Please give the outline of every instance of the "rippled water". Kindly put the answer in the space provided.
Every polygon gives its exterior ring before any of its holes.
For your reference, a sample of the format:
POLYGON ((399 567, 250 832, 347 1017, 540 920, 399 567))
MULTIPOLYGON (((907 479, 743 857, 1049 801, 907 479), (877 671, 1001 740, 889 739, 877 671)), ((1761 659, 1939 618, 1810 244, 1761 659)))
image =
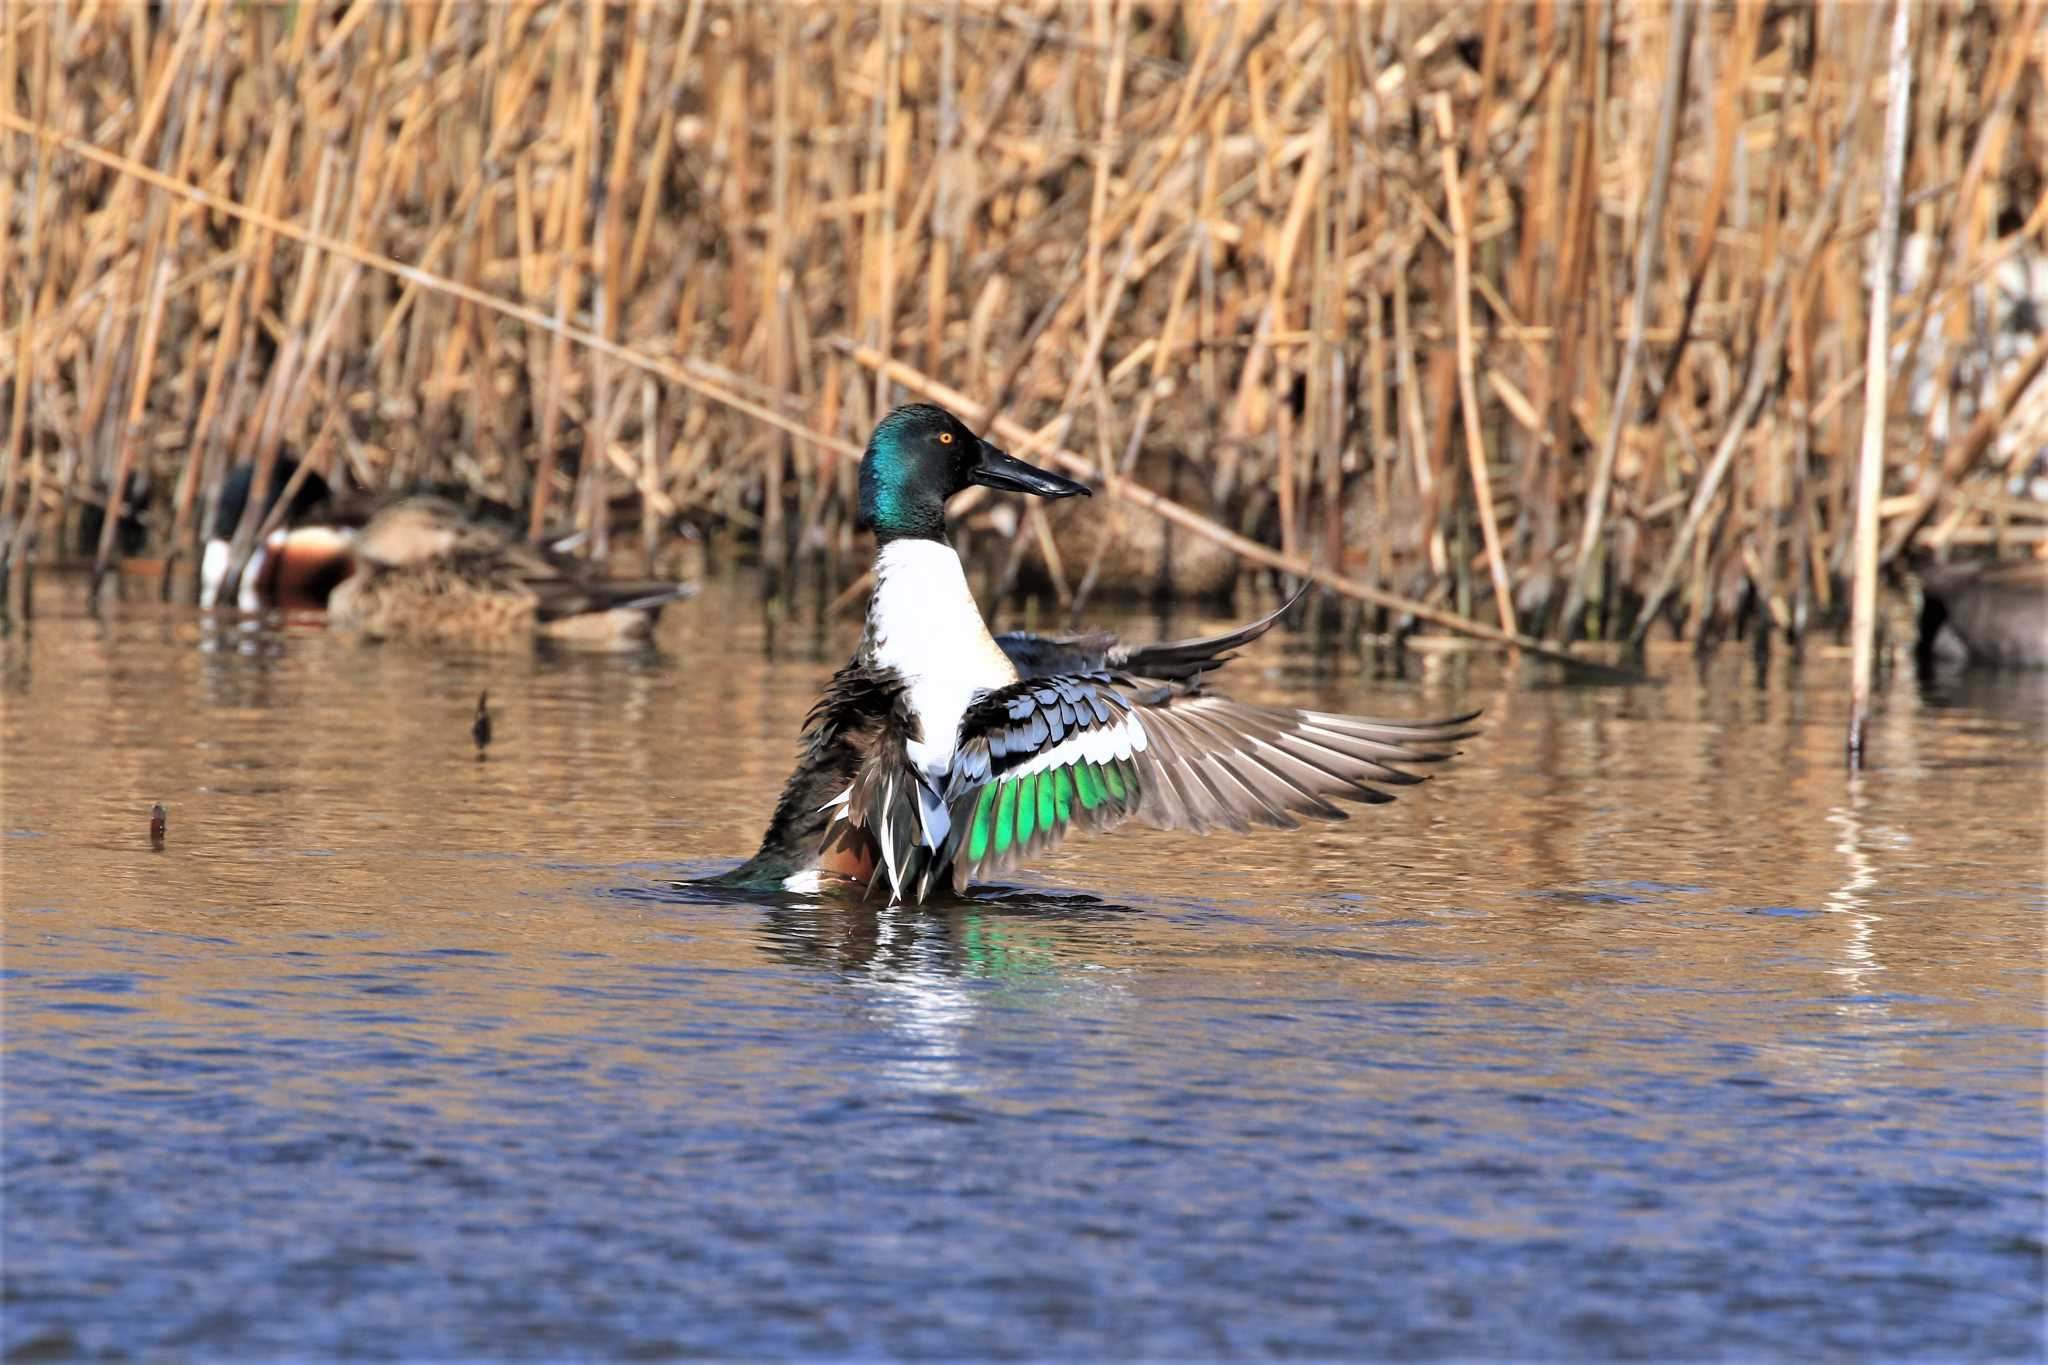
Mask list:
POLYGON ((41 616, 0 645, 4 671, 4 1346, 21 1354, 508 1356, 577 1354, 2039 1356, 2042 1352, 2044 775, 2048 686, 2042 678, 1891 684, 1863 776, 1841 765, 1843 670, 1826 659, 1760 680, 1746 658, 1661 660, 1662 686, 1591 689, 1480 657, 1421 660, 1400 678, 1300 636, 1268 640, 1225 676, 1242 695, 1412 716, 1485 704, 1485 732, 1440 780, 1338 827, 1207 841, 1135 831, 1078 840, 972 905, 939 912, 718 900, 670 885, 751 852, 811 695, 854 633, 772 616, 742 584, 673 610, 652 656, 450 657, 354 646, 312 625, 215 631, 186 609, 118 602, 91 620, 74 586, 44 583, 41 616), (488 685, 498 740, 477 762, 468 721, 488 685), (149 849, 150 803, 169 809, 166 849, 149 849))

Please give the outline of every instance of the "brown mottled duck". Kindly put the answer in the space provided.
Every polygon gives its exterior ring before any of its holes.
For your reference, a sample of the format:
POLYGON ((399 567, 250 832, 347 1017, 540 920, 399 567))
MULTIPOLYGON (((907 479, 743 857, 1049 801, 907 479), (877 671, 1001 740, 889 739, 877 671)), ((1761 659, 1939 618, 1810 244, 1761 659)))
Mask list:
POLYGON ((695 586, 670 582, 609 580, 590 576, 586 566, 566 556, 522 543, 510 528, 472 518, 447 499, 425 494, 405 499, 377 513, 353 540, 354 573, 335 590, 328 603, 330 625, 372 638, 469 647, 499 647, 545 638, 609 645, 628 644, 648 638, 663 605, 693 593, 695 586))

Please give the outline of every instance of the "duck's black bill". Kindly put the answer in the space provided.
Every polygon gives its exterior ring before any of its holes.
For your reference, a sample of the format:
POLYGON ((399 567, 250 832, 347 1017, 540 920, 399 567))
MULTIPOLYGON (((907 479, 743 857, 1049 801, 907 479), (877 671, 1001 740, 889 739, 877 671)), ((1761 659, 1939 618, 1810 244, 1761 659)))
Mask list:
POLYGON ((1090 489, 1085 485, 1013 457, 984 439, 980 444, 980 462, 970 476, 972 482, 1003 490, 1027 493, 1049 498, 1058 498, 1090 494, 1090 489))

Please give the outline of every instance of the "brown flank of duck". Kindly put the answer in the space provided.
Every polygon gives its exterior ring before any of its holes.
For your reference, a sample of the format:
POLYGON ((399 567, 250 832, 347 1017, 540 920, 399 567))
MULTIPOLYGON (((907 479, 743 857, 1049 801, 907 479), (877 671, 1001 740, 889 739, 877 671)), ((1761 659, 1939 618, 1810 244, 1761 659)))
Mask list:
POLYGON ((469 517, 454 503, 434 496, 416 496, 390 506, 371 520, 355 540, 356 572, 336 589, 328 604, 330 624, 375 639, 404 639, 422 643, 482 647, 513 645, 542 637, 605 645, 626 645, 648 638, 663 605, 694 592, 694 585, 594 578, 579 561, 522 543, 511 529, 469 517))

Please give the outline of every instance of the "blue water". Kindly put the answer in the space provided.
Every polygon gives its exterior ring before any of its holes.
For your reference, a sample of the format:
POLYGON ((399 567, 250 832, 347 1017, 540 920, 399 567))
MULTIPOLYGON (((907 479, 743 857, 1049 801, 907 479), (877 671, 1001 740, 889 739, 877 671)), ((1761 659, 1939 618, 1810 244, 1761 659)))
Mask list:
POLYGON ((722 900, 672 886, 747 853, 789 758, 804 704, 849 639, 844 625, 768 632, 742 589, 676 614, 653 657, 449 658, 350 646, 311 626, 218 633, 181 610, 122 603, 101 623, 59 604, 5 643, 4 930, 4 1347, 23 1356, 1531 1356, 2040 1358, 2043 1354, 2043 683, 1893 678, 1861 777, 1840 765, 1841 670, 1825 660, 1758 679, 1747 660, 1662 664, 1663 686, 1589 689, 1485 659, 1434 659, 1392 679, 1294 640, 1269 641, 1224 676, 1242 694, 1408 716, 1486 705, 1485 732, 1439 780, 1337 827, 1210 841, 1127 832, 1077 841, 969 905, 941 911, 722 900), (478 762, 467 720, 487 684, 499 738, 478 762), (145 835, 152 800, 171 812, 163 853, 145 835))

